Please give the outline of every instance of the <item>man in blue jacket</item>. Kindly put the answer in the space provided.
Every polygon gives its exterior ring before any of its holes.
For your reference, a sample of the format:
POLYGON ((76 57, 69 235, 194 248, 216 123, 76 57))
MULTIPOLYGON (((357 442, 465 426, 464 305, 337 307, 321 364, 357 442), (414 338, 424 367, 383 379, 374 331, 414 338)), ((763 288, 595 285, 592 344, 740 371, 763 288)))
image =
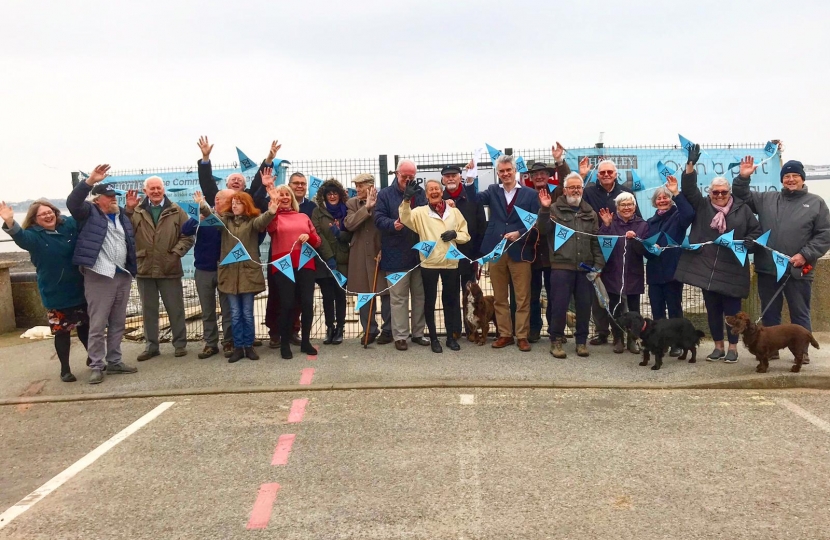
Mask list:
POLYGON ((489 206, 489 220, 481 245, 481 252, 488 255, 502 239, 506 239, 509 247, 499 260, 490 263, 490 277, 495 298, 495 310, 499 337, 491 346, 495 348, 502 348, 515 343, 522 352, 530 351, 529 334, 531 265, 535 257, 535 245, 539 235, 534 228, 519 241, 526 229, 517 212, 513 211, 515 206, 536 215, 540 209, 536 190, 520 186, 516 179, 515 159, 511 156, 503 155, 496 160, 496 172, 502 184, 492 185, 478 195, 479 202, 489 206), (509 288, 511 281, 514 288, 516 304, 515 325, 515 337, 509 302, 509 288))
MULTIPOLYGON (((419 241, 418 235, 400 222, 398 209, 404 199, 407 183, 416 179, 417 165, 409 160, 401 160, 395 172, 395 183, 379 191, 374 216, 375 224, 381 235, 381 252, 380 269, 388 275, 416 268, 397 282, 390 290, 391 318, 393 337, 397 350, 407 350, 407 339, 410 334, 410 317, 412 342, 424 346, 430 346, 430 341, 424 337, 425 320, 424 307, 424 289, 419 265, 420 259, 419 252, 411 248, 419 241)), ((412 208, 428 204, 423 189, 419 188, 411 200, 412 208)))
MULTIPOLYGON (((739 176, 733 183, 733 195, 738 199, 745 201, 758 218, 763 231, 771 231, 767 246, 789 257, 789 277, 782 277, 781 283, 777 282, 777 271, 770 251, 762 248, 755 250, 755 270, 758 277, 758 290, 762 309, 766 309, 762 322, 766 327, 780 324, 784 298, 786 297, 791 321, 811 331, 811 289, 815 273, 813 269, 819 260, 830 248, 830 210, 822 197, 809 193, 805 181, 805 172, 801 162, 792 160, 782 165, 780 176, 783 190, 762 192, 750 190, 750 178, 756 168, 753 157, 747 156, 741 162, 739 176), (783 291, 774 298, 772 297, 783 283, 783 291)), ((804 362, 809 361, 805 353, 804 362)))
POLYGON ((67 208, 79 224, 80 229, 72 262, 79 266, 84 278, 84 283, 89 319, 88 355, 92 372, 89 381, 90 385, 103 382, 103 372, 105 368, 108 374, 137 373, 137 369, 122 362, 121 343, 125 329, 126 313, 132 281, 137 272, 136 250, 132 225, 126 214, 118 205, 115 192, 111 186, 99 183, 105 179, 110 168, 107 164, 97 166, 85 181, 79 182, 68 197, 66 202, 67 208), (90 192, 93 197, 92 202, 85 201, 90 192))

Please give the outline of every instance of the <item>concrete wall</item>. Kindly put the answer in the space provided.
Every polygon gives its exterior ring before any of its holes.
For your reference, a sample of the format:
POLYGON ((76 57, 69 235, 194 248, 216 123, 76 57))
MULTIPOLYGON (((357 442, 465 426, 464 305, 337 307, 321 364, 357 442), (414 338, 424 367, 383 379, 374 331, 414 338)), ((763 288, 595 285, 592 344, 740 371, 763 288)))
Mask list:
POLYGON ((27 281, 25 282, 12 282, 12 296, 14 304, 14 317, 17 328, 23 328, 27 329, 36 326, 42 326, 47 325, 47 319, 46 310, 42 304, 36 281, 27 281))

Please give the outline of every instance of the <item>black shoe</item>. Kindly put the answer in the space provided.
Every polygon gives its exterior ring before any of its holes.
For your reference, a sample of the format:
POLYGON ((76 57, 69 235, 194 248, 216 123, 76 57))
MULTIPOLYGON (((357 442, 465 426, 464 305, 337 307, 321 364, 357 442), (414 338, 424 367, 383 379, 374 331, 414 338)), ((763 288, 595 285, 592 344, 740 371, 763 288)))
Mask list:
POLYGON ((90 357, 87 357, 86 360, 86 366, 89 367, 91 363, 91 361, 90 357))
POLYGON ((678 357, 682 354, 682 349, 678 347, 673 346, 670 348, 669 355, 671 357, 678 357))
POLYGON ((76 382, 76 377, 70 372, 66 373, 64 373, 60 375, 61 380, 64 382, 76 382))
POLYGON ((316 355, 318 354, 318 350, 312 346, 310 342, 307 341, 302 343, 301 342, 300 351, 309 355, 316 355))
MULTIPOLYGON (((366 342, 367 345, 372 343, 375 342, 380 334, 379 332, 374 332, 376 333, 370 333, 366 342)), ((365 338, 365 334, 361 336, 361 343, 363 343, 365 338)))
POLYGON ((284 345, 280 347, 281 353, 281 357, 284 359, 292 359, 293 355, 289 345, 284 345))
POLYGON ((269 340, 268 347, 272 349, 275 349, 280 348, 281 344, 280 338, 278 337, 275 339, 273 338, 269 340))
POLYGON ((383 345, 391 343, 394 341, 391 333, 383 332, 382 331, 376 341, 378 345, 383 345))
POLYGON ((541 338, 541 332, 539 331, 530 331, 528 337, 528 341, 531 343, 537 343, 541 338))
POLYGON ((249 347, 245 347, 244 349, 245 355, 248 359, 253 360, 259 360, 260 358, 258 354, 256 352, 253 346, 249 347))
POLYGON ((446 346, 451 350, 454 351, 458 351, 460 350, 460 346, 456 339, 452 338, 447 338, 446 342, 446 346))
POLYGON ((442 347, 438 339, 435 339, 430 342, 432 352, 435 353, 442 353, 443 351, 442 347))
POLYGON ((332 340, 332 344, 337 345, 342 344, 343 340, 344 330, 344 325, 337 325, 332 340))
POLYGON ((412 337, 411 340, 413 343, 418 344, 422 346, 429 346, 431 345, 431 341, 422 335, 421 337, 412 337))
POLYGON ((324 338, 323 344, 328 345, 332 344, 334 336, 336 329, 334 325, 328 325, 327 327, 325 339, 324 338))
POLYGON ((242 359, 245 355, 245 350, 242 348, 237 348, 235 347, 231 355, 228 359, 228 363, 233 363, 237 362, 242 359))
POLYGON ((233 352, 234 347, 232 342, 226 342, 222 344, 224 357, 229 359, 233 352))
POLYGON ((297 334, 296 332, 291 334, 290 339, 290 343, 293 345, 297 345, 297 346, 301 345, 301 339, 298 332, 297 334))
POLYGON ((608 344, 608 335, 606 334, 599 334, 589 341, 589 344, 595 346, 608 344))

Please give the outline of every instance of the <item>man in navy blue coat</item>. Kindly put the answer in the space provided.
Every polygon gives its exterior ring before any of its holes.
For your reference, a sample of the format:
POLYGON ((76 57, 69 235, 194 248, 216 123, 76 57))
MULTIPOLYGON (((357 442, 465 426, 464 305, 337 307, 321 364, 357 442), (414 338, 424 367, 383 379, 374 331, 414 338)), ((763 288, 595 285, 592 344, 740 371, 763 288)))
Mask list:
POLYGON ((522 352, 531 351, 531 346, 528 340, 530 309, 531 264, 534 260, 537 231, 533 229, 519 241, 526 229, 514 207, 518 207, 533 214, 538 214, 539 204, 536 189, 523 188, 517 183, 515 159, 511 156, 503 155, 496 160, 496 171, 501 183, 497 185, 492 185, 478 195, 479 202, 489 206, 489 220, 481 245, 481 252, 488 255, 502 239, 506 239, 509 247, 498 261, 490 263, 489 271, 495 298, 495 309, 499 338, 492 344, 493 348, 502 348, 515 343, 522 352), (512 280, 516 302, 515 325, 515 340, 509 301, 509 286, 512 280))

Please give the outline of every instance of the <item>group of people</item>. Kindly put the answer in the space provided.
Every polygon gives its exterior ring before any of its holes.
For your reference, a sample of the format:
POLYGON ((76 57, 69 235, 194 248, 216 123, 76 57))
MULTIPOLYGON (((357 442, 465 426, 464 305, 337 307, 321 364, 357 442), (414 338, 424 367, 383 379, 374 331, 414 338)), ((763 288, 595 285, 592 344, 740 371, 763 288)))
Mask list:
POLYGON ((751 156, 743 159, 733 185, 723 176, 713 179, 705 195, 698 186, 696 168, 701 149, 694 145, 679 183, 673 176, 651 194, 654 216, 644 221, 632 191, 617 181, 617 167, 611 159, 598 162, 596 183, 584 183, 592 168, 586 157, 572 173, 564 159, 565 149, 558 143, 552 147, 553 165, 536 162, 519 181, 514 158, 503 154, 494 163, 499 182, 479 192, 475 180, 457 165, 444 166, 439 180, 416 183, 417 165, 408 159, 398 162, 391 185, 378 191, 372 174, 360 174, 352 180, 358 195, 349 199, 342 184, 332 177, 319 187, 314 201, 307 199, 308 181, 297 171, 277 187, 272 166, 281 145, 275 140, 249 187, 243 174, 231 173, 220 190, 212 174, 210 156, 213 146, 202 136, 198 166, 200 189, 194 196, 203 219, 214 215, 222 226, 204 226, 166 196, 163 179, 154 176, 144 180, 144 197, 128 190, 123 209, 112 186, 104 182, 110 166, 100 164, 67 197, 68 217, 45 199, 32 204, 22 224, 16 224, 12 208, 0 203, 3 228, 31 256, 65 382, 76 380, 69 366, 70 333, 74 329, 87 350, 91 384, 101 383, 105 374, 135 373, 138 369, 123 362, 121 347, 130 288, 135 278, 141 302, 146 344, 138 362, 159 356, 159 296, 168 315, 175 357, 187 355, 181 259, 194 245, 195 284, 202 310, 204 359, 223 352, 230 362, 257 358, 253 298, 268 288, 265 320, 271 348, 279 348, 282 358, 292 359, 292 344, 308 355, 318 354, 310 339, 315 284, 321 288, 326 329, 324 344, 343 343, 347 297, 334 271, 346 277, 349 292, 380 294, 359 310, 364 341, 406 350, 410 341, 442 353, 435 318, 439 279, 446 332, 445 347, 459 351, 463 320, 469 336, 468 306, 459 301, 465 283, 480 279, 479 258, 506 242, 504 254, 488 263, 495 302, 497 337, 491 347, 530 351, 547 322, 551 355, 563 359, 567 314, 574 310, 576 355, 588 356, 589 323, 593 312, 597 335, 589 344, 606 345, 612 335, 614 353, 639 352, 636 341, 626 339, 613 319, 626 310, 638 311, 647 285, 653 318, 683 317, 681 301, 684 284, 702 289, 714 348, 707 360, 737 362, 737 335, 724 336, 724 317, 736 314, 750 290, 749 266, 740 263, 730 249, 712 242, 728 230, 754 254, 765 325, 779 324, 784 297, 793 322, 810 329, 811 284, 817 260, 830 248, 830 213, 823 199, 807 191, 802 163, 790 160, 781 167, 781 191, 753 192, 749 181, 756 167, 751 156), (767 247, 789 256, 789 276, 778 285, 771 253, 753 241, 771 229, 767 247), (641 240, 658 236, 657 244, 685 238, 689 226, 689 243, 704 244, 695 250, 667 249, 654 253, 641 240), (598 235, 619 237, 606 260, 598 235), (525 223, 516 208, 538 216, 535 225, 525 223), (267 234, 271 246, 263 264, 259 248, 267 234), (435 246, 427 255, 412 248, 424 240, 435 246), (289 261, 294 279, 271 263, 289 261), (309 259, 300 255, 307 243, 319 255, 309 259), (557 224, 574 232, 556 239, 557 224), (608 296, 598 294, 595 279, 601 280, 608 296), (542 311, 541 290, 546 290, 547 310, 542 311), (464 257, 447 257, 453 247, 464 257), (220 303, 221 333, 216 307, 220 303))

